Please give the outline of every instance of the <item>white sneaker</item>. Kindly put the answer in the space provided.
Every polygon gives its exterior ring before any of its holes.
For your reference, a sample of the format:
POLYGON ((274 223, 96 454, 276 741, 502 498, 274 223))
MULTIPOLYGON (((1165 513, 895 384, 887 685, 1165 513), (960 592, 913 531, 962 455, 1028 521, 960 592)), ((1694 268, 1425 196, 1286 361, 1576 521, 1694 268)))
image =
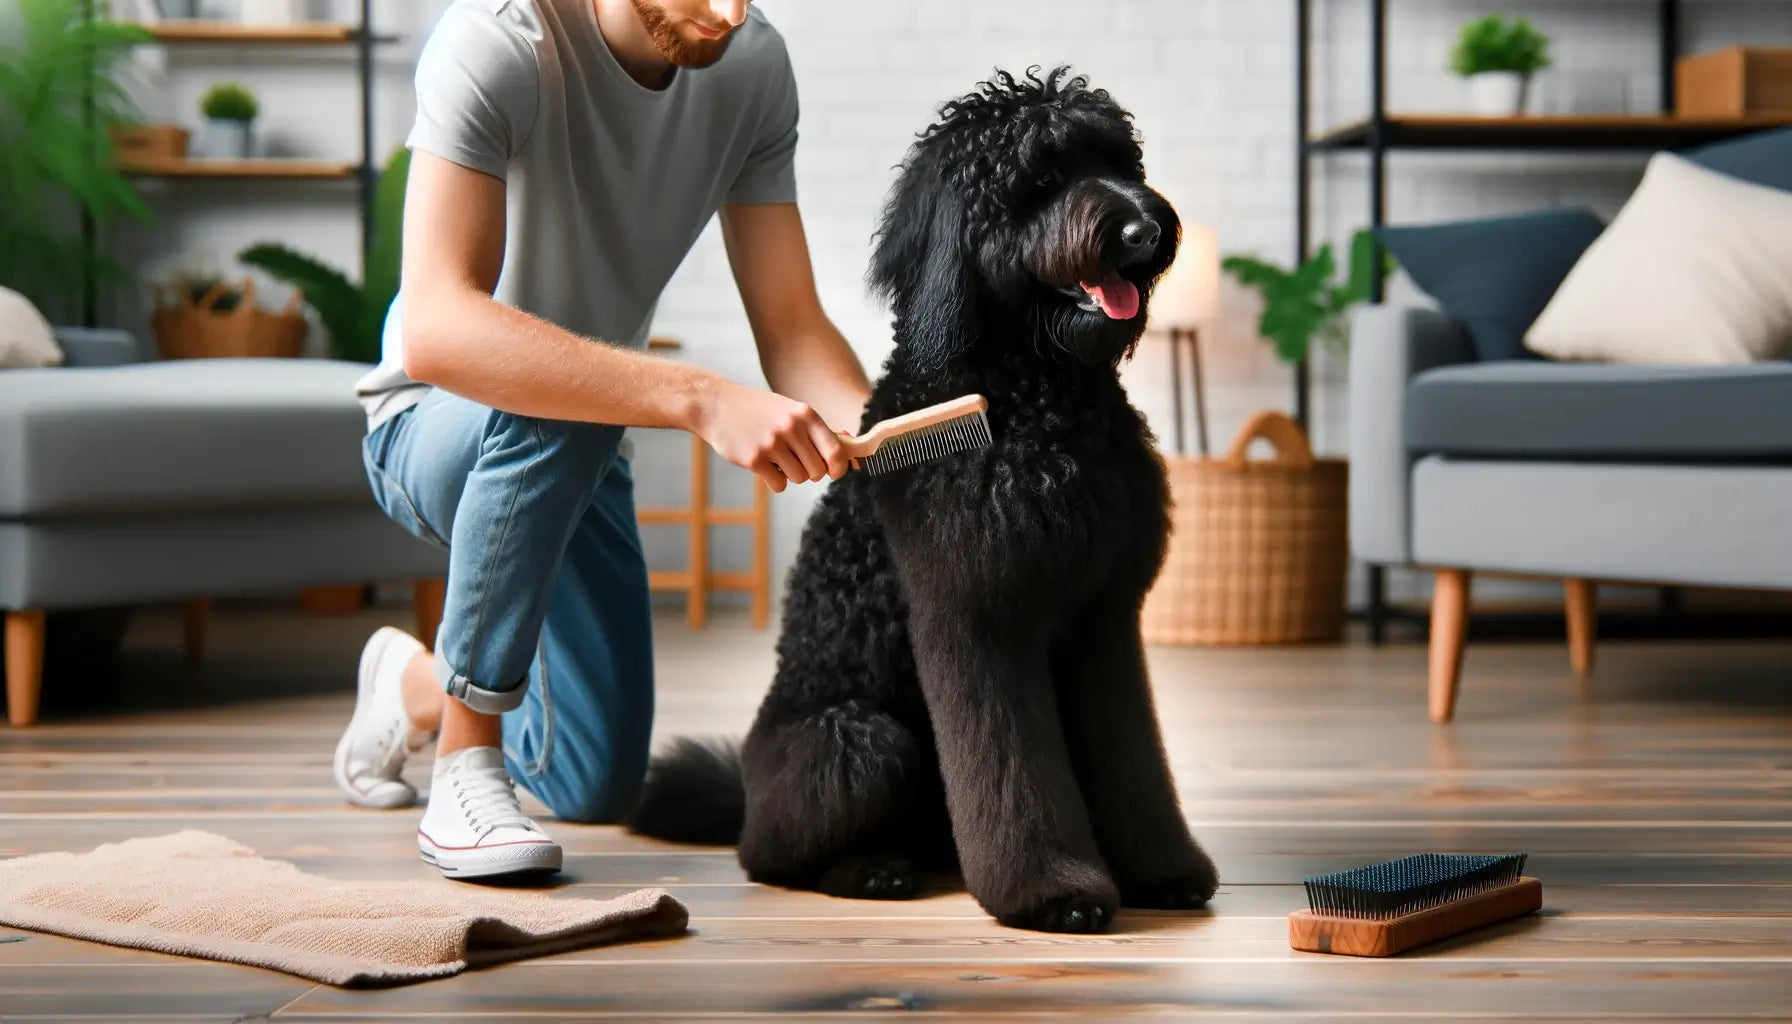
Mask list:
POLYGON ((563 851, 522 812, 500 750, 493 747, 471 747, 438 760, 430 789, 428 805, 418 830, 419 849, 423 859, 437 866, 446 876, 463 878, 560 870, 563 851))
POLYGON ((397 628, 384 627, 376 631, 365 646, 359 664, 357 698, 352 718, 336 747, 333 776, 352 804, 383 809, 407 806, 415 802, 417 791, 400 777, 407 756, 431 742, 434 734, 414 728, 403 703, 403 672, 414 656, 426 649, 419 641, 397 628))

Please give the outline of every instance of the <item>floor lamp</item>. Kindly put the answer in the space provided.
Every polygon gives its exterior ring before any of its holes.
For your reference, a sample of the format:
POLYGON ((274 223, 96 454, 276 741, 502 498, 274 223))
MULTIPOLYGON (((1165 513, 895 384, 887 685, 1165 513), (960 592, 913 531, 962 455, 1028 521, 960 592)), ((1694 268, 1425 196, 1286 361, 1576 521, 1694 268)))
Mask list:
POLYGON ((1198 449, 1202 458, 1210 455, 1198 329, 1199 324, 1216 316, 1220 310, 1220 268, 1216 232, 1209 226, 1184 222, 1176 260, 1158 284, 1149 301, 1149 328, 1167 333, 1170 345, 1175 452, 1186 453, 1182 351, 1185 341, 1188 348, 1198 449))

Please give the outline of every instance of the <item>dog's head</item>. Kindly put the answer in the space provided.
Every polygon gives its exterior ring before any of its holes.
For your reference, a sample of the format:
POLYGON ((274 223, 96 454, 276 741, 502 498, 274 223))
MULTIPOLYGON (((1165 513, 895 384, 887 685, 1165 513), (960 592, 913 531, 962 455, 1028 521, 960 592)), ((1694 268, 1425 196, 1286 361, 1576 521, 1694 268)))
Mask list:
POLYGON ((923 365, 938 365, 979 344, 1013 344, 1017 339, 1092 364, 1117 365, 1130 355, 1144 329, 1151 287, 1170 265, 1179 242, 1180 222, 1170 204, 1146 183, 1141 147, 1129 114, 1103 92, 1060 67, 1042 79, 1034 68, 1022 81, 1002 71, 967 95, 947 103, 912 147, 885 204, 870 272, 871 285, 905 325, 898 342, 907 357, 923 365), (1024 330, 981 332, 987 323, 1012 323, 1024 330))

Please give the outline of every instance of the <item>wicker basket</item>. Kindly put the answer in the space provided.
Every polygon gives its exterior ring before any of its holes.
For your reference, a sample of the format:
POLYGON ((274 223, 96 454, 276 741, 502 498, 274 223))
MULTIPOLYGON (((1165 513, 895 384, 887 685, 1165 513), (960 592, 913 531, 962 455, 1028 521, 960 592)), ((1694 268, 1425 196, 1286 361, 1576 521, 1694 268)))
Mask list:
POLYGON ((1167 560, 1143 608, 1142 633, 1146 642, 1163 644, 1238 645, 1335 641, 1343 636, 1348 564, 1346 461, 1315 458, 1300 426, 1280 412, 1262 412, 1246 423, 1224 459, 1171 459, 1167 467, 1174 509, 1167 560), (1273 444, 1277 455, 1271 460, 1248 460, 1249 447, 1259 437, 1273 444))
POLYGON ((156 294, 151 326, 163 359, 274 357, 296 357, 301 353, 309 325, 300 312, 303 298, 296 290, 283 311, 273 312, 259 308, 252 279, 242 280, 242 296, 235 308, 223 313, 212 308, 225 291, 227 281, 216 284, 197 301, 177 286, 172 303, 164 303, 160 289, 156 294))

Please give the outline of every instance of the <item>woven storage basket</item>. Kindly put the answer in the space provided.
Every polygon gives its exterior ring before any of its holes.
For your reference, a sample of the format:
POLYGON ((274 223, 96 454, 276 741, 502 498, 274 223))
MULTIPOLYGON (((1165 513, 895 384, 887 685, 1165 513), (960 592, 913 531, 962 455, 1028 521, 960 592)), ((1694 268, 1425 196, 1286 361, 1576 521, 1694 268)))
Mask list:
POLYGON ((1142 634, 1147 643, 1246 645, 1340 640, 1344 623, 1348 562, 1346 461, 1315 458, 1300 426, 1282 413, 1262 412, 1245 424, 1224 459, 1170 459, 1167 468, 1174 508, 1167 560, 1143 607, 1142 634), (1272 460, 1248 459, 1250 445, 1261 437, 1277 450, 1272 460))
POLYGON ((221 281, 195 302, 180 288, 174 289, 174 301, 164 304, 161 292, 156 293, 152 325, 160 355, 167 359, 271 357, 295 357, 301 354, 309 326, 301 313, 302 297, 296 290, 283 311, 273 312, 258 307, 253 279, 244 278, 241 298, 233 309, 221 313, 213 308, 227 286, 221 281))

